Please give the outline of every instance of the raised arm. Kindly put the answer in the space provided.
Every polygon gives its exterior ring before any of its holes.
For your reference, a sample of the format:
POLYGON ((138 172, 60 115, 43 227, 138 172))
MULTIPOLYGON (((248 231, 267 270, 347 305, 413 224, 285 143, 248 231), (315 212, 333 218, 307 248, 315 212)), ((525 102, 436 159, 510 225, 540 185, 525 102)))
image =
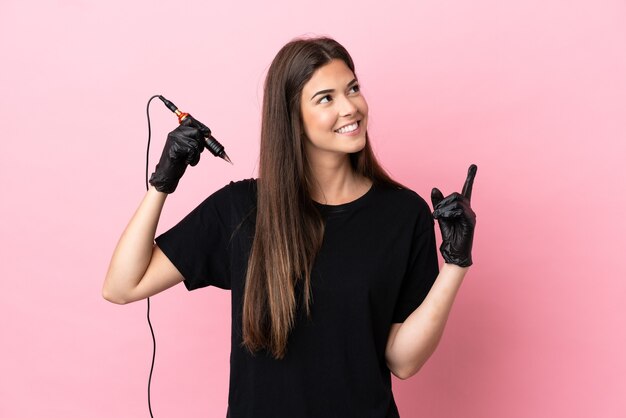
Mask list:
POLYGON ((411 377, 419 370, 435 350, 441 338, 454 300, 465 275, 473 263, 471 253, 476 219, 476 215, 472 209, 470 203, 474 179, 477 169, 473 163, 468 170, 468 174, 461 194, 454 193, 445 198, 437 188, 433 188, 431 196, 434 210, 433 215, 438 221, 442 235, 442 244, 440 248, 445 263, 426 298, 422 303, 403 323, 392 324, 388 339, 385 356, 389 368, 398 378, 405 379, 411 377))
POLYGON ((151 186, 123 233, 114 251, 104 282, 102 292, 104 298, 112 303, 124 304, 146 298, 162 291, 182 281, 183 277, 169 260, 154 243, 154 239, 158 222, 167 194, 156 190, 151 186))
POLYGON ((123 233, 115 249, 103 284, 102 293, 105 299, 114 303, 123 304, 146 298, 175 285, 183 280, 183 276, 163 253, 154 243, 155 233, 163 206, 168 194, 173 193, 186 169, 187 165, 195 166, 198 162, 205 143, 204 138, 208 128, 189 116, 176 129, 169 134, 159 162, 150 179, 150 187, 138 208, 123 233))

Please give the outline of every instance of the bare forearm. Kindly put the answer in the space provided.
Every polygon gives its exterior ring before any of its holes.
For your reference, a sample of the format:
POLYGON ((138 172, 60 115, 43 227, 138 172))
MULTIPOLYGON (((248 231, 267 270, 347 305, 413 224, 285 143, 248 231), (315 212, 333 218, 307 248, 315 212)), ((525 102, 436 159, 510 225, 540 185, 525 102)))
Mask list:
POLYGON ((103 286, 103 294, 106 299, 114 299, 116 295, 125 293, 137 286, 151 260, 155 234, 160 216, 167 194, 158 191, 151 186, 122 234, 114 251, 103 286))
POLYGON ((399 328, 391 345, 390 356, 394 369, 398 371, 397 375, 407 378, 415 374, 432 354, 440 341, 454 300, 465 275, 469 268, 464 268, 451 264, 445 263, 441 268, 440 272, 428 295, 422 303, 404 322, 399 328))

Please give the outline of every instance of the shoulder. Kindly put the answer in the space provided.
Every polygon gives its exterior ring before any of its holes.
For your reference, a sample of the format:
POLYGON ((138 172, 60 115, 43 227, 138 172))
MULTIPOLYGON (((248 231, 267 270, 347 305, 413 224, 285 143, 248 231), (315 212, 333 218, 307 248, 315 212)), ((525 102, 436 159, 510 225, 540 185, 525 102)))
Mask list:
POLYGON ((236 195, 256 195, 257 187, 257 178, 250 178, 248 179, 244 179, 236 181, 232 181, 224 188, 228 188, 231 194, 236 195))
POLYGON ((209 195, 206 200, 210 202, 227 201, 245 199, 256 195, 256 179, 251 178, 235 181, 231 181, 227 184, 209 195))
POLYGON ((376 186, 380 193, 379 194, 380 198, 391 205, 398 205, 405 209, 414 209, 416 210, 430 212, 430 207, 424 198, 412 189, 406 187, 402 188, 386 184, 377 184, 376 186))
POLYGON ((216 205, 222 213, 227 212, 230 219, 236 224, 256 211, 257 201, 257 179, 253 178, 249 178, 236 181, 232 181, 216 193, 216 205))
POLYGON ((223 189, 227 192, 227 197, 231 204, 236 208, 248 209, 257 205, 257 179, 252 178, 236 181, 232 181, 223 189))
POLYGON ((402 188, 385 184, 377 184, 378 196, 378 202, 377 206, 386 212, 386 215, 402 222, 417 223, 422 228, 428 227, 434 225, 434 219, 430 207, 424 198, 412 189, 405 187, 402 188))
POLYGON ((200 211, 217 212, 223 214, 231 212, 234 210, 248 208, 252 205, 256 205, 256 179, 243 179, 245 180, 232 181, 221 188, 213 192, 200 203, 196 209, 200 211))

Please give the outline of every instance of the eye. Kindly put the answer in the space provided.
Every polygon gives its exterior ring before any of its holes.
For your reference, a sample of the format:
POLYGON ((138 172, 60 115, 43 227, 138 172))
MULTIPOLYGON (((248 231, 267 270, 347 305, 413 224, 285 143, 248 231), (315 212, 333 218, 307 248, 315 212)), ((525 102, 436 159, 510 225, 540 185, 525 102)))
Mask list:
POLYGON ((328 103, 332 99, 330 95, 324 95, 318 102, 319 104, 328 103))
POLYGON ((357 84, 353 85, 350 89, 350 91, 352 91, 356 93, 358 93, 360 90, 360 86, 357 84))

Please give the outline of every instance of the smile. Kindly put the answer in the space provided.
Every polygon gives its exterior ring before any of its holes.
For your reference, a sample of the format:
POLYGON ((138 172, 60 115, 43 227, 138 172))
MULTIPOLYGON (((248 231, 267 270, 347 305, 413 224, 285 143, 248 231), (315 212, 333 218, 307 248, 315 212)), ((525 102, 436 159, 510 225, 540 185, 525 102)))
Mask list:
POLYGON ((343 134, 350 133, 356 131, 359 127, 359 121, 358 121, 348 125, 344 126, 334 131, 341 134, 343 134))

